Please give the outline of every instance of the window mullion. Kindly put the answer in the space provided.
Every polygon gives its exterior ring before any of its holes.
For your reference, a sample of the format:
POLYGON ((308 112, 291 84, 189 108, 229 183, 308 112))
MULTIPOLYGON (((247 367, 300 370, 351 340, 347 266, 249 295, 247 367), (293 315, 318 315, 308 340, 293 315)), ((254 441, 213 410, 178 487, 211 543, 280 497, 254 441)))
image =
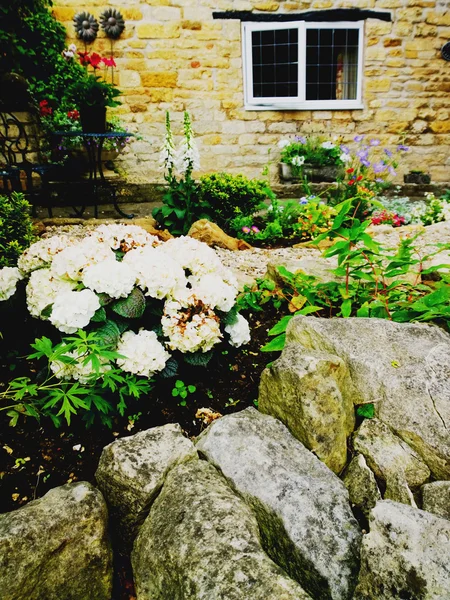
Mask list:
POLYGON ((298 100, 300 103, 304 103, 306 98, 306 22, 300 22, 298 28, 298 37, 299 41, 298 48, 298 100))

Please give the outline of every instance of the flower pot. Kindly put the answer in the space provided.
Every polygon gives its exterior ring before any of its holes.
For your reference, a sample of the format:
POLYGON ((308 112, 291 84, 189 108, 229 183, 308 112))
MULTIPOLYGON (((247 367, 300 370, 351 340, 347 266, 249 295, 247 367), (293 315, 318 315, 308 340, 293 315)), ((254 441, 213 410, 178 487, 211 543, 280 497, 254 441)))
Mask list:
POLYGON ((106 106, 80 106, 80 120, 83 132, 88 133, 106 133, 106 106))
POLYGON ((300 175, 295 174, 292 165, 285 163, 279 163, 280 178, 285 181, 292 181, 299 180, 303 177, 306 177, 309 182, 334 182, 343 175, 343 170, 341 166, 333 165, 317 166, 306 163, 302 166, 300 175))
POLYGON ((429 174, 425 173, 417 173, 411 172, 409 173, 404 175, 404 183, 411 184, 430 184, 431 180, 431 178, 429 174))

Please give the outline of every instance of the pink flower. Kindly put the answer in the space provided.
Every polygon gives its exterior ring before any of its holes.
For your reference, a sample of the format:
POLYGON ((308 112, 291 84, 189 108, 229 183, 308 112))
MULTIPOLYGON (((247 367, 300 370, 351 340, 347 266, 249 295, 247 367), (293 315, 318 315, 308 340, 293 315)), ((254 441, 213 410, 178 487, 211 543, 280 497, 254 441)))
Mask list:
POLYGON ((247 226, 243 226, 242 228, 242 232, 246 234, 250 233, 251 229, 247 226))
POLYGON ((252 226, 251 229, 252 232, 255 233, 259 233, 260 231, 258 227, 256 226, 252 226))
POLYGON ((109 58, 106 57, 102 58, 102 62, 104 63, 106 67, 116 67, 116 64, 114 59, 112 56, 109 58))

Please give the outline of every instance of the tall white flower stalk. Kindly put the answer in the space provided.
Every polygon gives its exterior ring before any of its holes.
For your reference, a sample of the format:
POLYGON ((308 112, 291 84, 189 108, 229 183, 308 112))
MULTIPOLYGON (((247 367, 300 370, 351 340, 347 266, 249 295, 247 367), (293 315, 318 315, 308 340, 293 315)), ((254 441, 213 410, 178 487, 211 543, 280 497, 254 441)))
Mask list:
POLYGON ((161 150, 160 155, 160 164, 161 168, 164 172, 166 174, 166 178, 172 178, 173 171, 175 162, 175 147, 171 128, 170 115, 168 111, 166 111, 165 128, 165 135, 164 144, 161 150))
POLYGON ((175 157, 175 165, 179 173, 187 178, 189 178, 194 170, 200 170, 200 160, 199 153, 192 128, 191 118, 189 114, 186 110, 184 113, 184 138, 181 142, 175 157))

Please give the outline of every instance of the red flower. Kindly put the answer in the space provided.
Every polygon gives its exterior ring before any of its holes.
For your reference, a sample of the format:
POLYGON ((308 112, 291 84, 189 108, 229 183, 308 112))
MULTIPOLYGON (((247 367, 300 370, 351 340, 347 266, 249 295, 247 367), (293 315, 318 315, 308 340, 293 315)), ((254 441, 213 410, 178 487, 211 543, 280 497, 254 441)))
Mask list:
POLYGON ((354 172, 354 169, 352 168, 350 168, 346 170, 347 171, 345 172, 350 174, 354 172))
POLYGON ((97 68, 102 61, 102 57, 97 53, 95 51, 90 57, 90 63, 92 67, 97 68))
POLYGON ((355 180, 353 179, 349 181, 348 184, 349 185, 353 185, 355 182, 355 180))
POLYGON ((40 111, 40 115, 43 116, 48 116, 52 114, 53 110, 48 104, 48 100, 43 100, 39 102, 40 111))
POLYGON ((102 62, 104 63, 106 67, 116 67, 116 64, 113 57, 112 56, 109 58, 105 58, 107 57, 102 58, 102 62))
POLYGON ((67 112, 67 117, 74 120, 78 119, 80 115, 79 116, 79 111, 76 109, 75 109, 67 112))
POLYGON ((361 181, 363 178, 362 174, 361 176, 360 174, 356 179, 356 181, 361 181))
POLYGON ((78 51, 78 54, 80 58, 80 64, 84 66, 91 64, 91 60, 88 52, 84 52, 78 51))

